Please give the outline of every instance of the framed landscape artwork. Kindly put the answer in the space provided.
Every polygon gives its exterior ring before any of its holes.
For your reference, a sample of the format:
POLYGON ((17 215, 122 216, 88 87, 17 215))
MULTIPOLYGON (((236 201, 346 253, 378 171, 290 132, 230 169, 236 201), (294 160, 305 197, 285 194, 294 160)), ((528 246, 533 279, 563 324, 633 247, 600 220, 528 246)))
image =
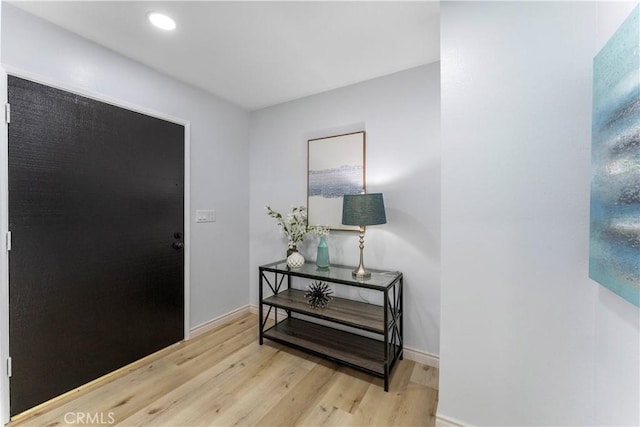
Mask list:
POLYGON ((631 14, 594 59, 591 202, 590 211, 590 234, 589 277, 640 308, 640 12, 637 6, 631 14))
POLYGON ((359 194, 365 190, 365 131, 308 140, 308 190, 307 199, 308 223, 311 227, 315 225, 328 226, 334 230, 358 230, 358 227, 342 225, 342 200, 344 194, 359 194))

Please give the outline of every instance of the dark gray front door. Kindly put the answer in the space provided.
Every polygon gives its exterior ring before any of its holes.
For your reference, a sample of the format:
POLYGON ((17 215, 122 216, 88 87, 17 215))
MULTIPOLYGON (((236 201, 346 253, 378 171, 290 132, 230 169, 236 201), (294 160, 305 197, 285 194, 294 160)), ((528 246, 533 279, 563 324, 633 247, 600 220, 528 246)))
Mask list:
POLYGON ((184 256, 182 247, 184 219, 184 126, 169 122, 22 79, 10 76, 7 87, 12 119, 9 126, 9 227, 12 237, 9 266, 10 353, 13 371, 10 381, 11 415, 16 414, 180 340, 184 333, 184 256))

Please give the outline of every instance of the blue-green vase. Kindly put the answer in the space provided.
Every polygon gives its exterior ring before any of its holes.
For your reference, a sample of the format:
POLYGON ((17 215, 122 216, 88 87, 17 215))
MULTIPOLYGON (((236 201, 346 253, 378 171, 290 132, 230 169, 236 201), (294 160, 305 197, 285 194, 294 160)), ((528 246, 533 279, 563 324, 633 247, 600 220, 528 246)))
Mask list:
POLYGON ((329 251, 325 236, 320 236, 320 241, 317 248, 317 253, 316 264, 318 268, 322 269, 326 269, 330 267, 329 251))

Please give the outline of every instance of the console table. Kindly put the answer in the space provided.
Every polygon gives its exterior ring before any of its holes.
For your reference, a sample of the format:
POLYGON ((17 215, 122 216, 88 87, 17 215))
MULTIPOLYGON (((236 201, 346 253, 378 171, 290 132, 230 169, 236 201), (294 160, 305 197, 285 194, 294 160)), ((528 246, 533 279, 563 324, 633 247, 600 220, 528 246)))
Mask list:
POLYGON ((264 338, 290 346, 357 369, 384 379, 384 391, 389 390, 389 376, 397 361, 403 358, 403 274, 397 271, 371 270, 371 277, 367 279, 356 279, 352 277, 353 267, 332 265, 327 269, 318 269, 315 264, 307 263, 297 269, 288 269, 285 259, 259 267, 259 344, 263 344, 264 338), (337 286, 344 286, 347 294, 349 288, 363 288, 382 292, 381 305, 373 304, 342 297, 334 297, 325 308, 314 309, 308 305, 305 297, 306 287, 312 281, 320 281, 332 285, 335 294, 337 286), (308 279, 303 289, 294 289, 291 282, 294 277, 308 279), (267 328, 267 320, 271 317, 275 319, 275 325, 267 328), (285 312, 278 316, 279 309, 285 312))

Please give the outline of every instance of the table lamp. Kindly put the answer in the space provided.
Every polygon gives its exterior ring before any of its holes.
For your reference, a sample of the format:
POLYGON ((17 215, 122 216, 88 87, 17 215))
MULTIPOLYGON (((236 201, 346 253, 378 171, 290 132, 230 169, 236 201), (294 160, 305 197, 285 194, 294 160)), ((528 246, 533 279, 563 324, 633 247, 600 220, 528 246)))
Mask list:
POLYGON ((383 193, 373 193, 369 194, 343 195, 342 225, 350 225, 359 226, 359 237, 360 259, 359 265, 357 269, 353 271, 352 276, 357 279, 366 279, 371 277, 371 273, 364 268, 363 259, 364 240, 365 226, 370 225, 386 224, 386 218, 383 197, 383 193))

